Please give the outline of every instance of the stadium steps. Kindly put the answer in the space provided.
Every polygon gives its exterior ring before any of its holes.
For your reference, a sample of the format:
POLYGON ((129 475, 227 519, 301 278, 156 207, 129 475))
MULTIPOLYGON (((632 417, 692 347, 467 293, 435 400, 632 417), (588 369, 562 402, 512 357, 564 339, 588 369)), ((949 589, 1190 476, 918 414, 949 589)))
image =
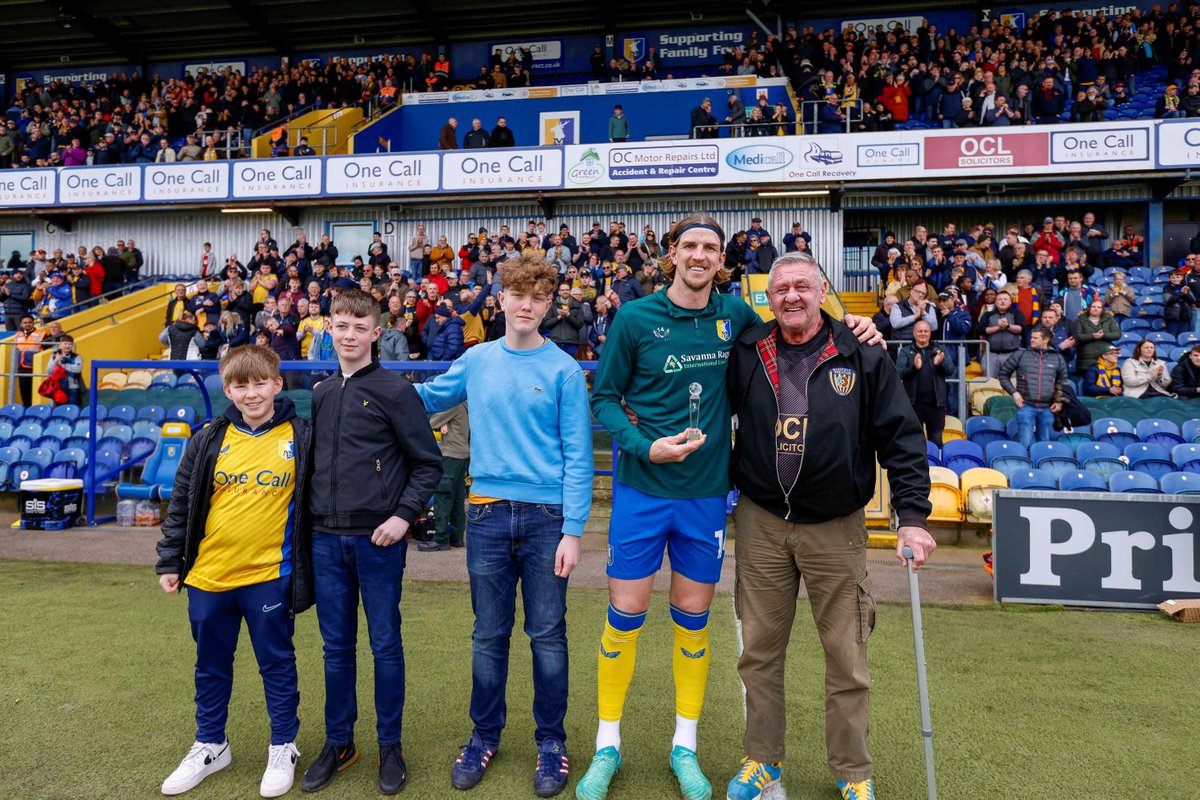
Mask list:
POLYGON ((879 310, 876 304, 875 294, 871 292, 840 292, 839 296, 847 312, 852 315, 870 318, 879 310))

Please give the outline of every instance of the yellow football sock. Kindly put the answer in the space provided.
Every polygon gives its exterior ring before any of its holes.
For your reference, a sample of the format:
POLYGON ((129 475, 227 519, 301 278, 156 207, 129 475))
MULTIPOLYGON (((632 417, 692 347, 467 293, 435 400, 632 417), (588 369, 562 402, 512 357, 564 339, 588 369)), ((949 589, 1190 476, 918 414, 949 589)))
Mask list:
POLYGON ((598 699, 599 719, 606 721, 616 721, 621 719, 626 696, 633 676, 636 660, 636 646, 638 637, 647 612, 633 613, 620 612, 610 605, 598 655, 598 699))
POLYGON ((671 613, 674 623, 673 673, 676 691, 676 713, 683 718, 694 720, 699 718, 704 702, 710 663, 711 651, 709 640, 708 612, 696 613, 685 612, 671 605, 671 613))

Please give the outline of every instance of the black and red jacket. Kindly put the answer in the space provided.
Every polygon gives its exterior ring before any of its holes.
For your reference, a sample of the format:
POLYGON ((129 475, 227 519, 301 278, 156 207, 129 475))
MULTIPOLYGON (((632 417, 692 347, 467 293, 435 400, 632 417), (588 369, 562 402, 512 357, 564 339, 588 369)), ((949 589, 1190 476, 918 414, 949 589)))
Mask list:
POLYGON ((727 370, 727 389, 738 424, 731 466, 731 478, 739 490, 764 509, 788 521, 812 525, 845 516, 865 507, 875 492, 876 458, 888 472, 892 503, 901 526, 924 527, 932 508, 928 498, 930 487, 924 435, 894 365, 883 348, 862 346, 846 326, 821 313, 829 327, 829 340, 807 385, 808 423, 800 472, 794 486, 784 488, 776 466, 776 426, 779 419, 776 355, 778 324, 773 322, 754 327, 743 334, 733 346, 727 370))

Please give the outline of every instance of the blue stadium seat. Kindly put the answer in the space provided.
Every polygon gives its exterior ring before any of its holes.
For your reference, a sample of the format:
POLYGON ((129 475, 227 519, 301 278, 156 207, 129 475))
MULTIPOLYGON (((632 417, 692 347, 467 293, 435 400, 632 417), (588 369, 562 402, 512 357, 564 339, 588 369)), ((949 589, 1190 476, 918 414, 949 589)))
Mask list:
POLYGON ((30 480, 38 480, 42 478, 44 468, 41 464, 27 460, 21 460, 12 464, 9 470, 8 479, 14 489, 19 489, 22 482, 30 480))
POLYGON ((1129 331, 1124 332, 1121 337, 1117 342, 1118 346, 1129 345, 1137 345, 1147 335, 1148 329, 1141 329, 1143 330, 1129 331))
POLYGON ((10 438, 14 433, 14 426, 12 422, 6 419, 0 422, 0 442, 3 442, 10 438))
POLYGON ((1177 362, 1183 359, 1190 353, 1191 347, 1189 346, 1175 346, 1168 350, 1164 348, 1168 358, 1172 361, 1177 362))
POLYGON ((52 436, 44 436, 34 442, 35 448, 45 449, 55 453, 62 447, 62 440, 52 436))
POLYGON ((74 460, 55 460, 43 470, 42 479, 75 479, 79 477, 80 472, 80 468, 74 460))
MULTIPOLYGON (((79 419, 73 424, 72 434, 75 436, 88 437, 90 432, 90 420, 86 419, 79 419)), ((98 432, 102 435, 103 429, 103 422, 97 421, 98 432)))
POLYGON ((15 435, 6 442, 8 447, 17 449, 23 454, 34 447, 34 440, 27 436, 19 435, 15 435))
POLYGON ((6 419, 12 422, 14 425, 18 423, 24 415, 25 409, 22 405, 14 403, 3 406, 0 410, 0 418, 6 419))
POLYGON ((83 450, 87 450, 88 439, 85 437, 71 436, 63 441, 63 449, 77 448, 83 450))
POLYGON ((1140 278, 1145 281, 1151 280, 1153 276, 1153 272, 1149 267, 1143 266, 1135 266, 1128 269, 1128 276, 1132 279, 1140 278))
POLYGON ((167 412, 166 421, 183 422, 190 426, 194 426, 196 422, 196 413, 194 409, 188 406, 177 406, 172 408, 167 412))
POLYGON ((1148 321, 1134 317, 1130 317, 1120 323, 1120 330, 1124 333, 1135 331, 1150 331, 1150 325, 1148 321))
POLYGON ((1119 346, 1119 358, 1122 360, 1133 357, 1136 345, 1136 343, 1126 343, 1119 346))
POLYGON ((1161 317, 1163 313, 1163 304, 1154 302, 1154 298, 1146 297, 1144 301, 1140 300, 1137 305, 1136 310, 1137 315, 1143 318, 1161 317))
POLYGON ((1175 464, 1171 459, 1166 447, 1153 443, 1138 442, 1127 446, 1123 452, 1129 463, 1129 470, 1146 473, 1156 480, 1160 479, 1163 475, 1175 470, 1175 464))
POLYGON ((23 421, 18 425, 14 431, 14 436, 24 436, 35 440, 39 438, 43 435, 43 427, 40 422, 29 420, 31 421, 23 421))
POLYGON ((1157 494, 1161 493, 1158 482, 1155 478, 1147 474, 1141 472, 1123 471, 1109 477, 1109 491, 1116 493, 1123 492, 1157 494))
POLYGON ((931 466, 939 467, 942 466, 940 448, 933 442, 926 439, 927 463, 931 466))
MULTIPOLYGON (((120 449, 97 448, 95 455, 95 470, 98 476, 119 468, 122 463, 122 455, 120 449)), ((82 474, 86 488, 88 479, 86 470, 82 474)), ((107 481, 115 481, 115 477, 108 477, 107 481)))
POLYGON ((1184 439, 1189 442, 1195 442, 1200 441, 1200 419, 1194 418, 1188 420, 1183 423, 1181 430, 1184 439))
POLYGON ((1163 330, 1161 331, 1152 331, 1146 338, 1157 345, 1161 345, 1165 344, 1173 347, 1176 343, 1176 339, 1175 335, 1167 331, 1163 330))
MULTIPOLYGON (((1093 441, 1093 437, 1090 431, 1090 425, 1069 430, 1052 431, 1051 435, 1051 439, 1061 444, 1066 444, 1074 448, 1081 444, 1093 441)), ((1082 393, 1077 387, 1076 391, 1077 395, 1082 395, 1082 393)))
POLYGON ((165 420, 166 413, 162 406, 155 405, 147 405, 138 410, 135 420, 148 420, 160 425, 165 420))
POLYGON ((192 374, 185 374, 177 377, 176 388, 179 389, 190 387, 197 387, 197 380, 192 374))
POLYGON ((65 422, 55 420, 51 420, 45 428, 43 432, 43 436, 51 436, 61 441, 70 437, 73 433, 71 425, 65 422))
POLYGON ((982 447, 969 440, 951 440, 944 443, 942 449, 942 459, 943 465, 960 475, 968 469, 987 466, 984 460, 982 447))
POLYGON ((0 448, 0 462, 11 464, 21 459, 24 451, 14 447, 6 446, 0 448))
POLYGON ((1028 458, 1028 450, 1018 442, 1007 440, 989 443, 985 449, 985 453, 988 464, 991 468, 1002 472, 1006 472, 1005 466, 1009 466, 1009 471, 1018 468, 1033 468, 1028 458))
POLYGON ((1200 474, 1193 472, 1172 472, 1160 478, 1160 489, 1165 494, 1200 494, 1200 474))
POLYGON ((1165 320, 1160 317, 1150 318, 1151 331, 1160 331, 1166 328, 1165 320))
POLYGON ((1020 470, 1009 476, 1010 488, 1028 490, 1057 490, 1058 486, 1054 478, 1046 471, 1035 469, 1020 470))
POLYGON ((126 446, 123 452, 124 458, 128 461, 136 460, 153 452, 156 445, 156 440, 146 437, 134 437, 126 446))
POLYGON ((1190 347, 1197 343, 1200 343, 1200 334, 1190 331, 1178 334, 1176 343, 1181 346, 1185 346, 1190 347))
POLYGON ((150 389, 169 390, 176 388, 177 383, 176 378, 173 373, 168 372, 158 374, 151 380, 150 389))
POLYGON ((1057 480, 1064 472, 1078 470, 1078 464, 1075 459, 1073 448, 1069 445, 1052 441, 1034 442, 1030 448, 1030 458, 1036 469, 1048 472, 1057 480))
POLYGON ((1176 423, 1167 420, 1158 418, 1148 418, 1137 423, 1135 431, 1140 439, 1144 442, 1161 444, 1167 448, 1185 442, 1176 423))
POLYGON ((141 483, 119 483, 115 492, 119 498, 152 499, 170 499, 176 471, 185 451, 188 440, 186 436, 164 435, 145 463, 142 472, 141 483))
POLYGON ((143 436, 157 440, 161 426, 157 423, 148 419, 138 419, 133 424, 132 429, 135 436, 143 436))
MULTIPOLYGON (((107 419, 108 413, 108 408, 103 404, 98 403, 96 407, 96 419, 99 421, 107 419)), ((80 418, 85 420, 90 418, 90 406, 82 406, 80 412, 80 418)))
POLYGON ((96 445, 97 450, 113 450, 119 453, 123 452, 125 441, 114 437, 101 437, 96 445))
POLYGON ((1187 472, 1200 473, 1200 444, 1194 443, 1182 443, 1174 446, 1171 450, 1171 458, 1178 470, 1187 472))
POLYGON ((136 410, 130 405, 118 405, 110 410, 106 419, 111 422, 119 424, 131 425, 136 417, 136 410))
POLYGON ((61 420, 67 423, 73 423, 80 415, 80 407, 73 404, 63 404, 55 406, 50 416, 50 420, 61 420))
POLYGON ((1076 459, 1080 464, 1083 470, 1094 472, 1105 477, 1127 469, 1126 463, 1120 460, 1121 452, 1119 448, 1109 442, 1091 442, 1078 445, 1076 453, 1076 459))
POLYGON ((219 373, 212 373, 205 376, 204 386, 211 395, 221 393, 223 389, 223 384, 219 373))
POLYGON ((128 443, 132 439, 134 435, 132 426, 128 424, 119 424, 109 427, 104 434, 104 438, 115 438, 119 440, 124 444, 128 443))
POLYGON ((67 461, 73 461, 81 470, 86 464, 87 457, 85 450, 74 448, 65 448, 59 451, 56 457, 56 462, 67 461))
POLYGON ((1139 441, 1133 425, 1126 420, 1114 417, 1106 417, 1094 421, 1092 427, 1093 434, 1096 441, 1112 443, 1123 451, 1125 447, 1139 441))
POLYGON ((50 417, 54 406, 43 404, 31 406, 27 409, 22 417, 22 421, 32 420, 44 425, 50 417))
POLYGON ((1006 433, 1009 439, 1013 441, 1018 441, 1019 426, 1018 421, 1015 417, 1006 424, 1006 433))
POLYGON ((1065 491, 1095 491, 1108 492, 1108 481, 1102 476, 1094 472, 1077 470, 1064 472, 1059 478, 1059 488, 1065 491))
MULTIPOLYGON (((968 439, 974 440, 974 434, 984 431, 991 431, 998 432, 1002 434, 1005 432, 1005 424, 995 417, 985 415, 981 416, 969 417, 965 422, 964 431, 968 439)), ((980 442, 980 446, 986 448, 986 443, 980 442)))

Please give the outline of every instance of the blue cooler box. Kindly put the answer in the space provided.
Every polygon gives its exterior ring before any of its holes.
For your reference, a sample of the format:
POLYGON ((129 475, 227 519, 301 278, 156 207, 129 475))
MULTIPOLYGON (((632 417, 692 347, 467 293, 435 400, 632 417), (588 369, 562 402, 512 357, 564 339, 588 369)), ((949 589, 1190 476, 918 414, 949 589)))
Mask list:
POLYGON ((61 530, 74 527, 79 519, 82 508, 83 480, 74 479, 43 479, 39 480, 28 480, 20 482, 19 505, 21 515, 20 528, 30 530, 61 530))

